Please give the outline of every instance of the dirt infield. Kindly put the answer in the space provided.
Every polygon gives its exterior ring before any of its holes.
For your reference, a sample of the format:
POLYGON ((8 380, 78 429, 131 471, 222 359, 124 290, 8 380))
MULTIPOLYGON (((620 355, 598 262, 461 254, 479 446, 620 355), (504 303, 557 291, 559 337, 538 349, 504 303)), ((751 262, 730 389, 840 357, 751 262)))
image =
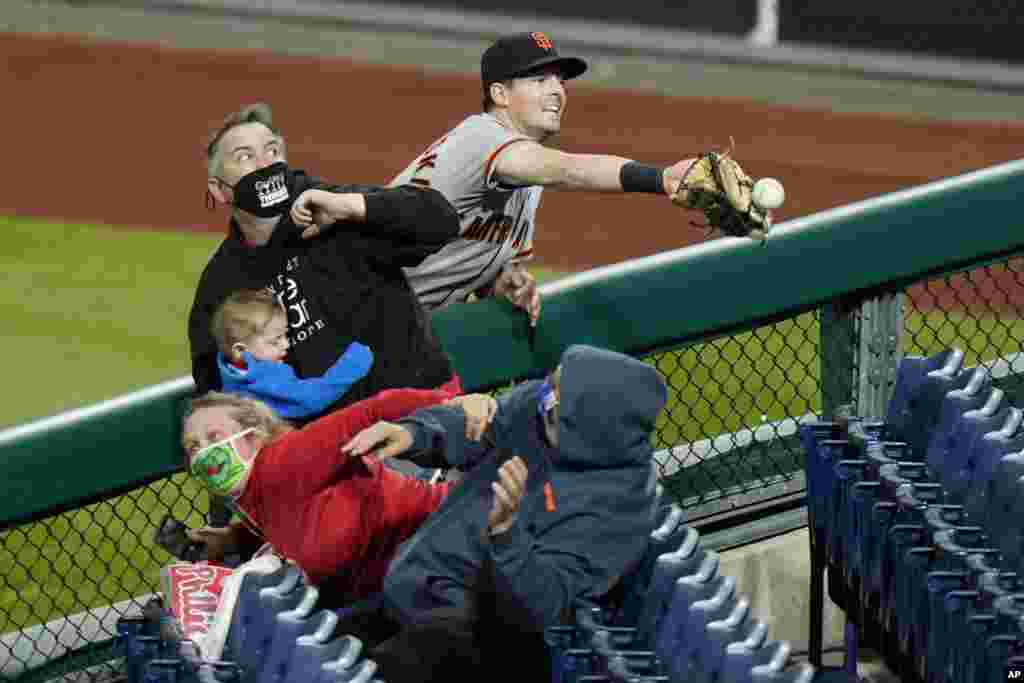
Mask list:
MULTIPOLYGON (((479 105, 479 86, 474 78, 431 74, 409 67, 382 67, 337 60, 274 56, 260 52, 216 52, 82 41, 76 38, 0 34, 0 56, 8 68, 0 71, 7 166, 0 198, 0 213, 134 226, 221 231, 227 215, 204 209, 204 170, 200 159, 205 136, 227 112, 257 99, 270 102, 288 140, 290 162, 336 182, 384 183, 436 137, 479 105)), ((828 113, 721 100, 673 97, 589 88, 584 82, 571 86, 566 127, 557 144, 568 151, 602 151, 664 164, 735 139, 737 155, 754 175, 775 176, 785 181, 789 198, 780 218, 790 218, 1024 156, 1024 124, 957 124, 890 116, 828 113)), ((659 197, 583 196, 548 191, 544 199, 537 241, 540 263, 551 268, 574 269, 646 255, 704 239, 704 231, 688 226, 690 218, 659 197)))

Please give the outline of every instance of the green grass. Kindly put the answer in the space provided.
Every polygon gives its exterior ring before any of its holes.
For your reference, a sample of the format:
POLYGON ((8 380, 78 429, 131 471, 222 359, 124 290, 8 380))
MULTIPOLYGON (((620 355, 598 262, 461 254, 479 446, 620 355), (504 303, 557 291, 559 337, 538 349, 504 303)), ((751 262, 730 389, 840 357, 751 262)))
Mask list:
POLYGON ((190 372, 186 332, 187 316, 198 277, 219 239, 218 235, 126 230, 0 218, 5 244, 0 260, 6 283, 0 295, 0 317, 5 321, 6 391, 0 407, 0 428, 103 400, 190 372))

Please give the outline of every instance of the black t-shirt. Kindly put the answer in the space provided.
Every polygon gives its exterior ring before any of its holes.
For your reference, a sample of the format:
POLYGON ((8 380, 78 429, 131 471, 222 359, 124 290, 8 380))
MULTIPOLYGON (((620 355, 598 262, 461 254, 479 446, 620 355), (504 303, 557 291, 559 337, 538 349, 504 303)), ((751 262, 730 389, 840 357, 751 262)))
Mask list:
POLYGON ((287 310, 291 346, 287 360, 301 378, 321 376, 354 340, 369 346, 375 355, 371 371, 325 412, 329 412, 392 387, 434 388, 452 378, 451 362, 430 330, 429 319, 406 280, 402 268, 416 265, 458 234, 458 217, 449 203, 433 189, 409 186, 387 189, 365 186, 327 186, 296 170, 296 195, 312 187, 365 194, 368 220, 364 223, 338 223, 312 240, 301 239, 301 230, 284 214, 266 246, 247 246, 233 220, 229 235, 214 253, 200 278, 189 319, 189 334, 194 377, 199 394, 221 387, 210 323, 214 310, 227 296, 240 289, 272 288, 287 310))

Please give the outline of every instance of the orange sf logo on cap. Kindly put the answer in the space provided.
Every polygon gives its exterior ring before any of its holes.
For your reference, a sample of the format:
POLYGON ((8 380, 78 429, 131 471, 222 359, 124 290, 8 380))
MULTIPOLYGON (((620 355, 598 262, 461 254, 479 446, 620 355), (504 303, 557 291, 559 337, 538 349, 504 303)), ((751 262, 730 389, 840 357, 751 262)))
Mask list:
POLYGON ((553 44, 544 32, 533 32, 531 35, 538 47, 546 51, 553 49, 553 44))

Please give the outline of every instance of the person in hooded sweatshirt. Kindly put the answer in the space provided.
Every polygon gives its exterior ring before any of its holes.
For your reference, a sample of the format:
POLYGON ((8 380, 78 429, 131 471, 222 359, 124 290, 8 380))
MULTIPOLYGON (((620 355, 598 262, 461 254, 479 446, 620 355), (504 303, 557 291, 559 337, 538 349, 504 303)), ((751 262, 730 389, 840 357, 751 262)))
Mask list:
POLYGON ((563 621, 577 601, 595 600, 606 593, 641 557, 655 520, 657 479, 650 436, 667 398, 666 385, 653 367, 623 354, 576 344, 565 351, 557 368, 543 381, 528 381, 501 395, 482 440, 472 438, 483 431, 480 425, 467 426, 462 412, 443 406, 425 407, 395 422, 381 422, 357 434, 342 450, 357 455, 421 457, 425 453, 442 455, 447 464, 465 471, 463 479, 391 560, 378 604, 376 629, 364 634, 373 642, 430 620, 441 611, 467 609, 475 580, 483 566, 493 566, 495 584, 527 610, 532 627, 540 630, 563 621))

